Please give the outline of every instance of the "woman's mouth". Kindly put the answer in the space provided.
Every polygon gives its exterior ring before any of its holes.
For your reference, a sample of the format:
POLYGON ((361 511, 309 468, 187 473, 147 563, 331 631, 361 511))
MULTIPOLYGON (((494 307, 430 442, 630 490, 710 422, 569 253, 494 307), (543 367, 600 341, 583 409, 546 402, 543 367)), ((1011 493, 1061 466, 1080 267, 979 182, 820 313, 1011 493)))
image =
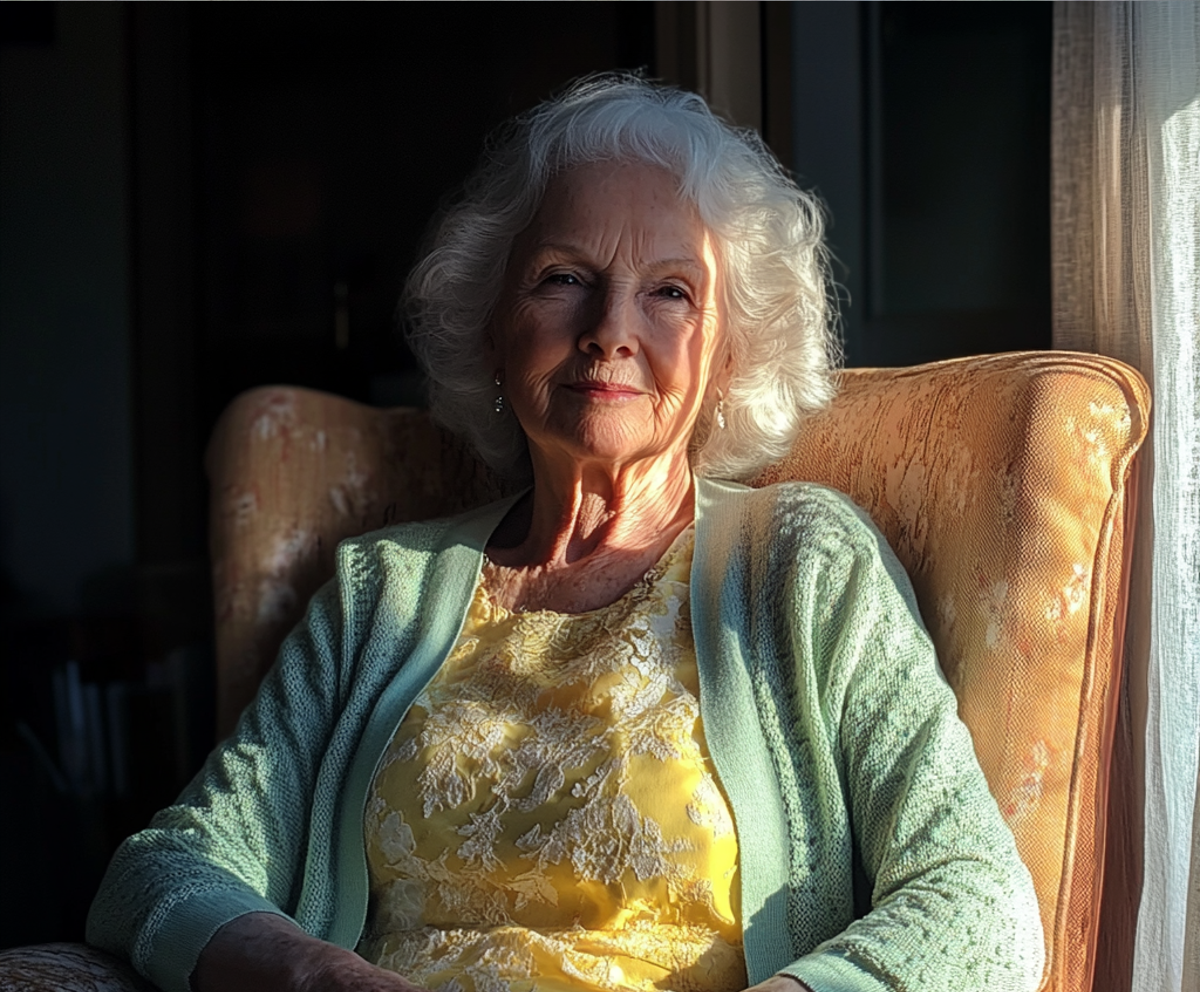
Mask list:
POLYGON ((642 395, 642 391, 634 386, 620 383, 602 382, 588 380, 566 384, 570 391, 587 398, 602 401, 617 402, 630 400, 642 395))

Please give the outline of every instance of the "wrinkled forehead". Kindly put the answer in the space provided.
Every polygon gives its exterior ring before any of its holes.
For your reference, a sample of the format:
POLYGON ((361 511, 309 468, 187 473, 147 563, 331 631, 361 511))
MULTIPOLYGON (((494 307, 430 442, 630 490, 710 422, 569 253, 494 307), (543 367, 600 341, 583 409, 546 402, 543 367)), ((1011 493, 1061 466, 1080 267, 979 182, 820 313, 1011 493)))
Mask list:
POLYGON ((712 237, 694 204, 682 195, 676 175, 661 166, 635 161, 622 160, 585 163, 560 172, 551 181, 532 220, 514 246, 522 254, 546 245, 568 246, 575 242, 582 249, 616 248, 620 242, 627 248, 636 248, 644 257, 690 259, 716 276, 711 245, 712 237))

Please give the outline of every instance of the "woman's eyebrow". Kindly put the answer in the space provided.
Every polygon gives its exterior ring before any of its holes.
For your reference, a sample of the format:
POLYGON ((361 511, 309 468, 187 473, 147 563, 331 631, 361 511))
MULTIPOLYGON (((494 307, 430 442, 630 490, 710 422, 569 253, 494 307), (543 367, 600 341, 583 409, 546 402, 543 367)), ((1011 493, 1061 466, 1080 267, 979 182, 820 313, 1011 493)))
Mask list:
POLYGON ((655 261, 650 266, 651 271, 657 271, 665 269, 681 269, 686 270, 688 274, 698 277, 705 277, 709 274, 707 267, 701 259, 689 257, 673 257, 655 261))
MULTIPOLYGON (((548 242, 534 244, 529 251, 528 258, 531 263, 538 263, 549 257, 569 256, 575 258, 586 258, 590 253, 582 246, 561 242, 548 242)), ((702 278, 708 274, 708 268, 703 259, 695 256, 681 256, 652 260, 647 267, 654 273, 665 269, 684 269, 691 275, 702 278)))
POLYGON ((586 254, 582 246, 556 241, 540 241, 530 245, 529 252, 530 257, 535 258, 545 254, 586 254))

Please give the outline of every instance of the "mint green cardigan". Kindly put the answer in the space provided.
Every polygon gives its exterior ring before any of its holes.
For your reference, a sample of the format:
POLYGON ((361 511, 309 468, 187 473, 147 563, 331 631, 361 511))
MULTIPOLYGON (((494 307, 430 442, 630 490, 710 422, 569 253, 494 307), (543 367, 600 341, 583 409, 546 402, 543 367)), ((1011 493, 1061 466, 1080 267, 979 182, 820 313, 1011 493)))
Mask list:
MULTIPOLYGON (((705 735, 737 828, 746 962, 751 984, 785 971, 821 992, 1034 990, 1043 969, 1042 931, 1032 883, 987 786, 900 565, 867 518, 842 495, 804 483, 757 489, 698 479, 691 603, 705 735)), ((397 724, 453 647, 479 576, 484 546, 511 500, 450 520, 400 525, 345 542, 338 550, 336 579, 317 593, 231 738, 219 746, 178 800, 117 850, 90 912, 88 942, 128 957, 140 972, 168 992, 185 992, 199 952, 219 927, 244 913, 285 913, 308 932, 348 948, 356 946, 367 914, 368 881, 363 836, 364 801, 377 764, 397 724)))

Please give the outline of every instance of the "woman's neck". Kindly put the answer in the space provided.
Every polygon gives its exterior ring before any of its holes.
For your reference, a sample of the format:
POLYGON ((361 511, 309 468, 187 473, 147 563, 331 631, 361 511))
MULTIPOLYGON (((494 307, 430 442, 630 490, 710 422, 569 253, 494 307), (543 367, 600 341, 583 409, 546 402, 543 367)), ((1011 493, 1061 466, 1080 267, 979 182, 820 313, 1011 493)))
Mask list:
POLYGON ((488 587, 501 604, 516 609, 553 609, 559 612, 582 612, 610 604, 630 589, 657 561, 693 517, 694 497, 691 472, 684 453, 680 458, 641 463, 616 470, 576 464, 557 469, 535 463, 535 484, 532 494, 519 505, 496 533, 487 552, 493 565, 488 587))

